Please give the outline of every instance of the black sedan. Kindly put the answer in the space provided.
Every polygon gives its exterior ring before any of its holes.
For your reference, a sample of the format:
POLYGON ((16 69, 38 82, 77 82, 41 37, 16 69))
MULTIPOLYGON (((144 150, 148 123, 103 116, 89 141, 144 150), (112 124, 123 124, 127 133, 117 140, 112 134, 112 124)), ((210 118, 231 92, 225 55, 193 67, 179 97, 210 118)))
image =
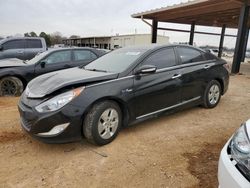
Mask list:
POLYGON ((51 73, 40 76, 30 82, 21 97, 19 104, 19 110, 21 118, 21 125, 30 135, 42 141, 49 143, 58 143, 75 141, 84 137, 89 141, 98 145, 102 145, 110 143, 117 135, 121 127, 125 126, 165 113, 171 112, 188 107, 202 105, 207 108, 213 108, 219 103, 221 96, 227 91, 229 80, 229 74, 226 68, 226 62, 203 50, 187 46, 173 45, 163 46, 157 46, 154 45, 145 47, 130 47, 119 49, 107 54, 92 62, 83 68, 75 68, 51 73))
POLYGON ((53 49, 42 53, 38 55, 29 61, 25 61, 17 59, 10 59, 0 60, 0 96, 19 96, 30 80, 38 76, 46 73, 63 69, 70 68, 78 66, 83 66, 89 63, 99 57, 106 53, 103 51, 90 48, 62 48, 60 49, 53 49))

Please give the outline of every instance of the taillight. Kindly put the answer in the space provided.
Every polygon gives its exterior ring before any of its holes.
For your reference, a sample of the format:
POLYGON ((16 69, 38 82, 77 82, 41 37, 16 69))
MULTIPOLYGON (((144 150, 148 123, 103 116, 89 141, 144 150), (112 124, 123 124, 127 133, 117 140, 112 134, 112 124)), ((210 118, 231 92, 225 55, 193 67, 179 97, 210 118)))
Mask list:
POLYGON ((231 69, 229 64, 227 63, 223 65, 225 67, 223 68, 227 68, 226 69, 229 73, 231 69))

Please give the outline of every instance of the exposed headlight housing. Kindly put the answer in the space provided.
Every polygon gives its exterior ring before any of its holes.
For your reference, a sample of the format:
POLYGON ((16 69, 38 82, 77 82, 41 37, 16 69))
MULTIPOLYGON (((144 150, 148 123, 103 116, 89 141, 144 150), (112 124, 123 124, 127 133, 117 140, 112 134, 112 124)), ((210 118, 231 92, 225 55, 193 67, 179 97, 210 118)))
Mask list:
POLYGON ((39 113, 43 113, 55 111, 61 108, 74 99, 75 97, 79 96, 82 91, 83 91, 85 87, 80 87, 66 92, 56 96, 42 103, 35 107, 35 108, 39 113))
POLYGON ((250 179, 250 139, 249 135, 250 131, 250 120, 249 120, 241 126, 235 134, 232 139, 231 146, 230 144, 231 151, 231 155, 233 159, 237 162, 237 166, 248 179, 250 179))

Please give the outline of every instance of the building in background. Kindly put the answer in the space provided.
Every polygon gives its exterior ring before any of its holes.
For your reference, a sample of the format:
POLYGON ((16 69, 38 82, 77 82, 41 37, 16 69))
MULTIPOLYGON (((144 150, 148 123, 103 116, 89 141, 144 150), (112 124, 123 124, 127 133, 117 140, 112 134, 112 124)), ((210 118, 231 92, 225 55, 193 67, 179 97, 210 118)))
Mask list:
MULTIPOLYGON (((87 37, 69 39, 63 40, 63 43, 67 46, 91 47, 113 50, 114 49, 128 46, 139 45, 151 44, 151 34, 130 34, 132 35, 127 35, 107 36, 87 37)), ((167 36, 158 35, 157 38, 157 43, 160 44, 169 44, 169 37, 167 36)))

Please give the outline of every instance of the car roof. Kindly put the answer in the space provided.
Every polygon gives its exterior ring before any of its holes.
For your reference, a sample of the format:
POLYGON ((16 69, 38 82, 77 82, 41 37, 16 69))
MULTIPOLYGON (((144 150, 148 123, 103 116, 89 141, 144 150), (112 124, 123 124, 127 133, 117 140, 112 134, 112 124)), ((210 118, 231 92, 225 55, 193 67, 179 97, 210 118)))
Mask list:
POLYGON ((23 39, 40 39, 43 37, 9 37, 1 39, 1 42, 9 41, 10 40, 23 39))
POLYGON ((86 47, 62 47, 58 48, 49 48, 48 51, 55 51, 70 50, 76 50, 83 49, 96 50, 94 48, 86 47))
POLYGON ((189 45, 181 44, 164 44, 166 45, 162 44, 151 44, 147 45, 142 45, 128 46, 120 49, 131 50, 129 49, 134 50, 144 50, 146 51, 151 50, 155 50, 166 47, 186 47, 195 49, 203 52, 206 53, 205 50, 189 45))

